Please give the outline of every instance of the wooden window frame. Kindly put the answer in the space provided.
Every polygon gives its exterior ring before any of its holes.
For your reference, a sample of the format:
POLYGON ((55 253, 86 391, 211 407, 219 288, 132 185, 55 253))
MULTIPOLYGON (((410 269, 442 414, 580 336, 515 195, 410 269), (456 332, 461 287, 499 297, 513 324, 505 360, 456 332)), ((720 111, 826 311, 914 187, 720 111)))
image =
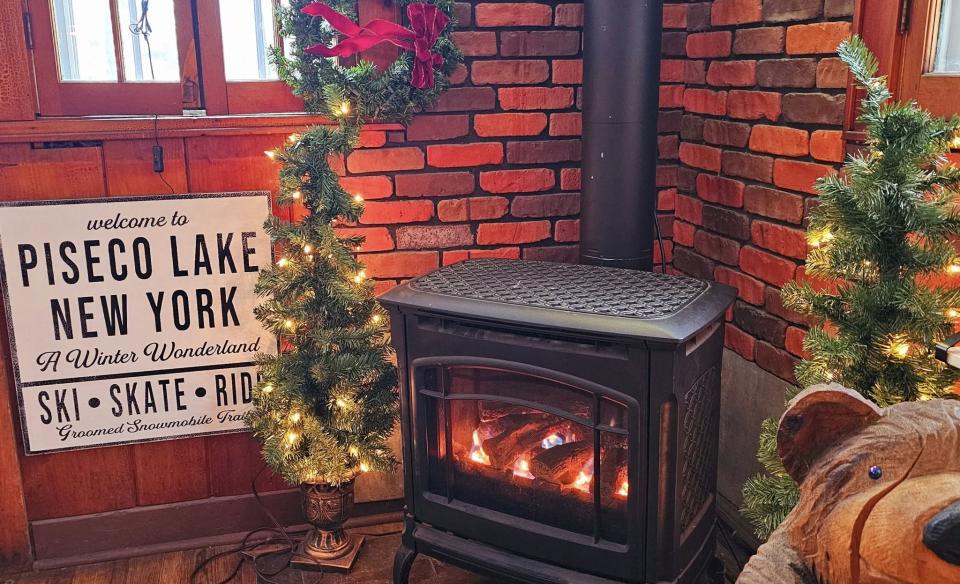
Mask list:
POLYGON ((903 38, 903 46, 898 87, 898 98, 905 100, 916 100, 921 106, 937 115, 950 116, 960 112, 956 97, 960 92, 960 73, 952 74, 934 73, 930 72, 934 56, 943 0, 913 0, 907 4, 906 13, 907 20, 903 38))

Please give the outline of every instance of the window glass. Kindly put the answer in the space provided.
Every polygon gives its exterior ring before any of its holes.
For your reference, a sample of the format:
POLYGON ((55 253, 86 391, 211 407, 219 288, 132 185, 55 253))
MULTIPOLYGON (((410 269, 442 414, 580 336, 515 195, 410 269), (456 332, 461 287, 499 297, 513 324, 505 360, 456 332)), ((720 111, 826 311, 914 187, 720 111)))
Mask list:
POLYGON ((219 0, 224 56, 225 78, 230 81, 271 80, 278 79, 277 71, 270 59, 271 48, 277 44, 277 38, 273 0, 219 0))
POLYGON ((117 81, 117 71, 109 0, 52 0, 53 17, 56 34, 60 78, 65 81, 117 81))
POLYGON ((942 0, 940 24, 938 33, 932 72, 937 73, 960 73, 960 3, 956 0, 942 0))
POLYGON ((118 11, 125 78, 128 81, 178 81, 180 77, 174 9, 174 0, 118 0, 118 11))

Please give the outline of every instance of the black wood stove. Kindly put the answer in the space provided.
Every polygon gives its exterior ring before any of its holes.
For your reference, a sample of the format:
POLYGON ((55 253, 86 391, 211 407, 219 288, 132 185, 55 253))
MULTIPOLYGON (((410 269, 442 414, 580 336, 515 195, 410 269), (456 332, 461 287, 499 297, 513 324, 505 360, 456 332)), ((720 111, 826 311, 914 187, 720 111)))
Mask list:
POLYGON ((396 556, 394 583, 405 583, 413 557, 419 552, 509 581, 534 583, 695 582, 713 553, 718 435, 719 385, 724 313, 736 294, 730 287, 683 277, 617 268, 511 260, 473 260, 453 265, 395 288, 380 299, 391 311, 393 337, 401 370, 406 506, 403 546, 396 556))

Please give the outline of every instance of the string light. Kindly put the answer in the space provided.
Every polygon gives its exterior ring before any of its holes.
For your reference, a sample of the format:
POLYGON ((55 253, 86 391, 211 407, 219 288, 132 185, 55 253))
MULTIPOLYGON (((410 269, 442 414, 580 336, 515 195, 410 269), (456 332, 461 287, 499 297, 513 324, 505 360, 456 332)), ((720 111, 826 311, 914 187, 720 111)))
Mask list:
POLYGON ((312 247, 310 244, 306 244, 305 246, 304 244, 303 251, 304 253, 309 254, 312 252, 312 247))
POLYGON ((945 314, 948 318, 953 319, 960 317, 960 311, 954 308, 950 308, 945 311, 945 314))
POLYGON ((284 321, 284 327, 288 330, 293 330, 295 327, 295 323, 292 319, 288 319, 284 321))
POLYGON ((818 233, 811 233, 809 237, 808 236, 808 241, 812 247, 816 248, 822 245, 831 241, 834 237, 831 231, 828 229, 818 233))
POLYGON ((285 268, 289 263, 289 260, 285 257, 281 257, 277 262, 277 266, 281 268, 285 268))
POLYGON ((361 283, 365 280, 367 276, 365 270, 361 270, 354 276, 353 281, 356 283, 361 283))
POLYGON ((909 356, 911 349, 911 345, 902 339, 904 338, 899 336, 893 338, 887 352, 892 356, 899 359, 904 359, 909 356))
POLYGON ((293 199, 298 200, 302 197, 302 192, 298 190, 292 193, 291 196, 293 199))
POLYGON ((277 152, 274 150, 265 150, 264 153, 270 160, 275 160, 277 156, 277 152))
POLYGON ((960 150, 960 133, 955 133, 951 139, 949 144, 950 149, 955 150, 960 150))
POLYGON ((348 405, 348 403, 342 398, 336 398, 335 403, 338 407, 342 409, 346 409, 348 405))
POLYGON ((362 203, 364 200, 362 196, 358 194, 353 196, 353 201, 356 203, 362 203))
POLYGON ((292 133, 288 138, 288 140, 292 143, 294 143, 300 140, 301 136, 300 135, 296 133, 292 133))
POLYGON ((361 247, 360 245, 356 246, 354 248, 355 253, 356 252, 360 252, 362 248, 361 247))
POLYGON ((370 468, 368 464, 364 462, 360 462, 360 471, 363 473, 369 472, 370 468))
POLYGON ((954 259, 946 268, 947 273, 952 274, 960 274, 960 261, 954 259))
POLYGON ((351 103, 347 100, 343 100, 339 105, 339 110, 340 114, 346 116, 350 115, 351 111, 351 103))
POLYGON ((286 434, 286 436, 287 442, 291 445, 295 444, 299 438, 299 435, 295 432, 291 431, 286 434))
POLYGON ((273 387, 271 384, 267 384, 261 388, 261 392, 265 394, 269 394, 273 391, 273 387))
POLYGON ((374 323, 380 323, 382 319, 381 315, 378 314, 374 314, 370 320, 374 323))
POLYGON ((301 412, 293 412, 290 416, 290 421, 293 423, 299 423, 302 417, 300 413, 301 412))
POLYGON ((353 456, 357 456, 359 453, 359 451, 358 447, 354 446, 350 446, 348 450, 349 454, 353 456))

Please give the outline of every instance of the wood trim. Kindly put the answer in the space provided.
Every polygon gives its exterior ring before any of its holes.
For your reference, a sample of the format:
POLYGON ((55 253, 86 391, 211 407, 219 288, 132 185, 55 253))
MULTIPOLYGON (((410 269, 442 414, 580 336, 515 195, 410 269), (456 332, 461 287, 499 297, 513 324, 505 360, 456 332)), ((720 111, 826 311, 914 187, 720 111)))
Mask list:
POLYGON ((228 107, 230 114, 247 114, 277 112, 304 112, 305 108, 303 100, 293 94, 291 88, 283 81, 235 81, 226 83, 226 88, 228 107))
POLYGON ((3 348, 0 352, 0 494, 0 568, 0 572, 21 569, 29 565, 31 550, 27 519, 26 505, 18 456, 20 448, 13 413, 19 411, 13 394, 14 388, 12 365, 7 349, 8 343, 5 317, 0 310, 0 343, 3 348))
MULTIPOLYGON (((135 508, 96 514, 31 522, 36 554, 35 569, 46 569, 200 547, 214 543, 221 544, 239 542, 248 531, 272 524, 252 493, 235 496, 210 498, 202 500, 135 508)), ((282 525, 291 527, 292 531, 304 531, 299 489, 288 489, 260 494, 260 499, 282 525)), ((356 503, 354 516, 347 524, 348 528, 399 521, 401 516, 402 500, 356 503)))
POLYGON ((24 24, 24 11, 21 0, 0 0, 0 52, 4 57, 4 74, 0 76, 0 120, 28 120, 34 117, 36 106, 36 98, 29 53, 26 46, 24 24))
MULTIPOLYGON (((91 141, 126 139, 152 139, 155 135, 155 126, 160 138, 177 138, 199 136, 272 134, 289 132, 313 125, 331 125, 335 122, 323 116, 302 113, 292 114, 209 116, 201 117, 170 116, 148 117, 94 117, 42 118, 35 120, 11 122, 0 122, 0 143, 13 143, 80 140, 91 141)), ((381 131, 404 130, 403 124, 372 124, 364 125, 364 131, 381 131)))
MULTIPOLYGON (((903 45, 903 38, 899 31, 900 13, 904 0, 856 0, 853 19, 854 32, 862 37, 864 41, 878 59, 880 74, 888 76, 892 91, 897 92, 903 45)), ((857 131, 855 121, 862 92, 854 87, 851 78, 848 83, 844 130, 850 131, 846 137, 849 140, 862 139, 862 132, 857 131)))
POLYGON ((933 56, 935 35, 939 24, 939 10, 943 0, 914 0, 910 12, 910 28, 904 39, 902 59, 898 82, 899 88, 898 97, 903 100, 913 99, 933 114, 947 117, 957 114, 960 110, 955 97, 960 91, 960 75, 928 73, 933 56))

